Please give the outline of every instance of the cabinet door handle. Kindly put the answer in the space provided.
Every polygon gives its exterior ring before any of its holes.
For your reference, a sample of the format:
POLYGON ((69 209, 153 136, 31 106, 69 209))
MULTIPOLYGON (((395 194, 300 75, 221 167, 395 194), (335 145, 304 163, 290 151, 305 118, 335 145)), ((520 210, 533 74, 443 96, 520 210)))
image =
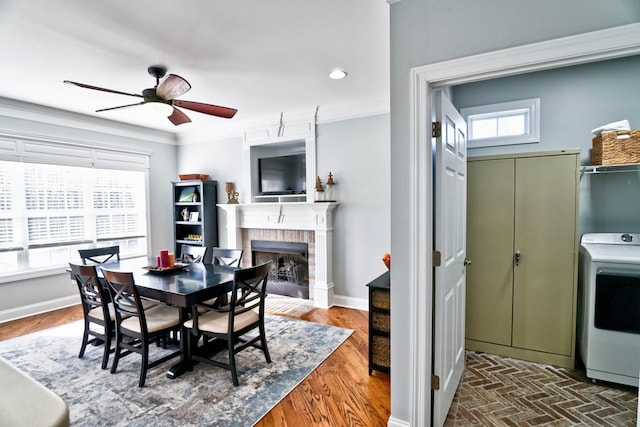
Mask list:
POLYGON ((521 258, 521 254, 520 251, 516 251, 515 254, 515 265, 518 266, 521 258))

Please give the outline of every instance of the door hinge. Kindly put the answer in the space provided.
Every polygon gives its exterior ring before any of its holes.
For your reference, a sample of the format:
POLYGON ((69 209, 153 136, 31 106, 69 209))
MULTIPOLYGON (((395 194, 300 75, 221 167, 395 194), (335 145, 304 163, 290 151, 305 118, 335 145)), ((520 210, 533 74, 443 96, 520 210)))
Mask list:
POLYGON ((432 254, 432 265, 435 267, 439 267, 441 264, 441 252, 436 250, 434 250, 432 254))
POLYGON ((439 390, 440 388, 440 380, 439 376, 435 375, 432 375, 431 378, 431 389, 434 390, 439 390))
POLYGON ((437 122, 432 122, 432 137, 441 137, 441 122, 439 122, 435 121, 437 122))

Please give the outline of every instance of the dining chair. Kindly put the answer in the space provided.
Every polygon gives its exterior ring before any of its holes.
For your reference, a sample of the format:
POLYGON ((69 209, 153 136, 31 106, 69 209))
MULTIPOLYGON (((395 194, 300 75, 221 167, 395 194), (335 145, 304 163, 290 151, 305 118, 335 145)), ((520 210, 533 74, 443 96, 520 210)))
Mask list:
POLYGON ((78 252, 81 258, 84 265, 87 265, 87 260, 94 264, 101 264, 109 262, 120 262, 120 249, 118 245, 113 246, 88 249, 79 249, 78 252))
MULTIPOLYGON (((215 247, 212 250, 212 264, 232 268, 240 268, 240 264, 244 250, 238 249, 230 249, 215 247)), ((204 305, 209 305, 213 306, 226 305, 229 299, 229 295, 226 294, 206 301, 204 301, 204 305)), ((206 311, 206 309, 200 308, 199 311, 206 311)))
POLYGON ((190 360, 199 361, 210 364, 230 370, 234 386, 239 386, 235 356, 239 352, 249 347, 253 347, 262 350, 267 363, 271 363, 271 358, 268 350, 264 324, 264 304, 267 288, 267 280, 272 261, 257 266, 235 270, 231 297, 228 305, 221 307, 204 306, 200 305, 193 307, 192 318, 183 324, 194 335, 227 341, 228 363, 198 354, 198 348, 193 348, 193 340, 188 340, 188 356, 190 360), (256 329, 260 332, 255 336, 250 338, 244 337, 247 333, 256 329), (201 307, 208 309, 203 313, 198 312, 201 307))
POLYGON ((186 263, 202 263, 206 254, 207 248, 206 246, 195 246, 191 245, 183 244, 181 248, 181 252, 180 261, 186 263))
POLYGON ((109 354, 114 351, 111 347, 112 338, 115 336, 115 310, 110 302, 110 297, 108 292, 101 283, 94 265, 78 265, 69 263, 71 273, 77 284, 80 295, 83 310, 84 324, 84 329, 81 347, 78 357, 83 358, 86 348, 89 343, 96 345, 104 344, 102 362, 102 369, 106 369, 108 364, 109 354), (91 328, 91 324, 97 324, 102 330, 102 331, 91 328), (91 335, 94 339, 88 339, 91 335))
POLYGON ((230 267, 238 267, 239 269, 243 253, 243 250, 239 249, 229 249, 214 247, 212 251, 212 261, 214 265, 220 265, 230 267))
POLYGON ((149 361, 149 344, 162 342, 164 347, 166 339, 170 332, 176 333, 180 328, 180 316, 178 308, 159 303, 145 310, 143 301, 136 289, 132 272, 111 271, 101 267, 101 269, 108 287, 115 310, 116 332, 116 342, 114 360, 110 370, 112 374, 116 372, 119 360, 123 357, 132 353, 139 353, 142 357, 138 387, 143 387, 145 382, 148 369, 152 368, 180 355, 180 350, 172 352, 153 361, 149 361))

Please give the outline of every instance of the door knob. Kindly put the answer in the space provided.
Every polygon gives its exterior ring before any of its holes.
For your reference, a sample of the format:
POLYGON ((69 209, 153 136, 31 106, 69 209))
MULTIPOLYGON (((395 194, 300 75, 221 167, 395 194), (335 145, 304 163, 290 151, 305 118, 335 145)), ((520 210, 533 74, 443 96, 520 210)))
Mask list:
POLYGON ((520 251, 516 251, 515 254, 515 262, 516 266, 519 265, 520 259, 521 259, 521 255, 520 251))
POLYGON ((465 267, 471 264, 472 262, 472 261, 465 258, 464 263, 464 265, 465 267))

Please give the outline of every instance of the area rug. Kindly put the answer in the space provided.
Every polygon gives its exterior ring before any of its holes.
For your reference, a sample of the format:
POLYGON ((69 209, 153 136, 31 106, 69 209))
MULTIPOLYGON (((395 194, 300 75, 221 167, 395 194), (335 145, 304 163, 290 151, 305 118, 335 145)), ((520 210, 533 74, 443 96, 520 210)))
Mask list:
MULTIPOLYGON (((80 345, 82 322, 75 322, 5 341, 0 342, 0 355, 59 395, 69 406, 72 426, 252 426, 307 376, 351 335, 352 330, 330 326, 274 315, 265 315, 265 324, 272 363, 267 364, 261 351, 251 348, 240 352, 236 358, 240 385, 234 388, 229 371, 201 363, 195 366, 193 370, 173 380, 166 378, 166 370, 178 360, 176 358, 148 371, 145 387, 137 387, 140 364, 140 355, 131 355, 121 359, 116 374, 100 369, 102 347, 88 346, 83 360, 77 357, 80 345)), ((165 350, 152 346, 151 359, 165 350)))
POLYGON ((300 317, 312 310, 314 307, 313 301, 305 299, 291 297, 274 294, 269 294, 265 300, 265 311, 275 314, 281 314, 300 317))

